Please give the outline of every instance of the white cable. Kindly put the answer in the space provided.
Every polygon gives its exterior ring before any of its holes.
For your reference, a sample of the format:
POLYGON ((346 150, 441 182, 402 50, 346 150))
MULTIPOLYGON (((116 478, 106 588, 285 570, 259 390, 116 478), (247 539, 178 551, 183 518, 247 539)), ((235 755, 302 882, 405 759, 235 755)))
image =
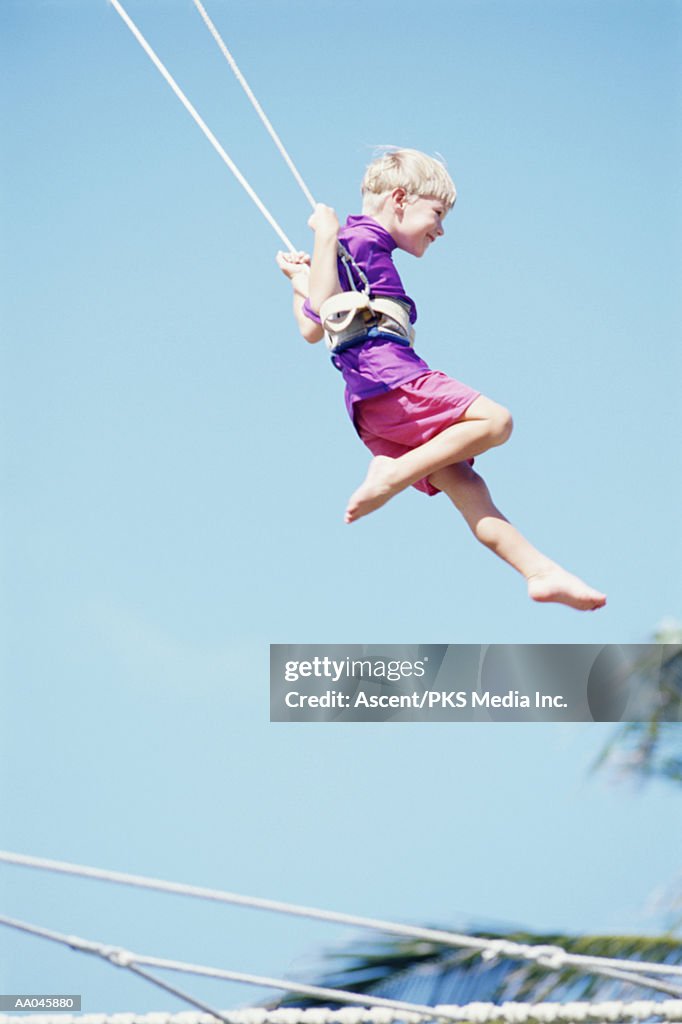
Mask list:
MULTIPOLYGON (((314 210, 317 203, 273 126, 250 87, 248 83, 200 0, 193 0, 194 5, 240 84, 301 189, 314 210)), ((363 289, 369 296, 370 288, 368 279, 365 273, 356 263, 347 248, 337 241, 337 246, 344 263, 352 290, 356 288, 349 267, 351 263, 362 283, 363 289)))
POLYGON ((407 925, 354 915, 243 895, 186 884, 163 881, 156 879, 0 850, 0 862, 131 886, 242 906, 384 932, 460 948, 472 949, 482 954, 485 959, 504 957, 531 961, 549 970, 558 970, 568 966, 611 976, 609 969, 625 969, 635 978, 638 973, 682 976, 682 965, 653 963, 649 962, 572 954, 558 946, 522 944, 504 939, 486 939, 440 930, 407 925))
MULTIPOLYGON (((272 978, 140 954, 123 948, 92 941, 73 935, 68 935, 5 916, 0 916, 1 925, 49 940, 77 951, 97 956, 120 968, 134 969, 142 965, 177 972, 231 981, 268 988, 274 988, 308 997, 364 1006, 368 1004, 418 1015, 420 1019, 437 1019, 432 1007, 421 1004, 294 982, 289 980, 272 978)), ((446 1012, 438 1017, 447 1021, 457 1020, 446 1012)), ((156 979, 147 976, 147 980, 156 983, 156 979)))
POLYGON ((282 142, 238 66, 233 56, 227 47, 200 0, 192 0, 206 26, 216 42, 221 52, 229 64, 238 81, 242 87, 276 146, 313 209, 316 205, 316 201, 310 191, 282 142))
POLYGON ((456 1020, 447 1012, 436 1015, 433 1008, 422 1004, 336 989, 293 982, 286 980, 253 975, 156 957, 133 954, 134 963, 161 969, 243 983, 268 988, 274 988, 312 998, 348 1003, 360 1006, 370 1005, 398 1011, 402 1014, 409 1013, 417 1014, 420 1019, 439 1019, 451 1021, 456 1020))
POLYGON ((175 94, 216 151, 285 245, 292 252, 296 252, 295 248, 275 219, 268 210, 191 103, 123 8, 118 0, 108 0, 112 5, 138 42, 167 82, 175 94))

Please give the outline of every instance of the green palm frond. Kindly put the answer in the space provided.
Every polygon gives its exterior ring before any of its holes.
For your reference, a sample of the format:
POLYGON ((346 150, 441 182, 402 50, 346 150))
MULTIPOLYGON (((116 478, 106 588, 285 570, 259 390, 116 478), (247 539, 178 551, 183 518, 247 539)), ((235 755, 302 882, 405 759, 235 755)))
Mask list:
POLYGON ((645 679, 649 673, 659 695, 658 703, 649 721, 626 723, 619 727, 601 752, 593 766, 593 770, 604 768, 623 776, 644 781, 657 777, 679 784, 682 780, 682 749, 680 723, 680 709, 682 698, 682 644, 679 637, 680 627, 676 627, 677 633, 659 630, 655 637, 656 642, 666 643, 669 652, 661 665, 641 665, 638 670, 645 679))
MULTIPOLYGON (((348 950, 327 955, 328 969, 315 981, 327 987, 427 1004, 464 1004, 469 1002, 542 1001, 661 998, 661 994, 645 986, 580 972, 573 968, 549 971, 533 963, 505 959, 485 960, 478 954, 427 941, 388 938, 355 945, 348 950)), ((621 773, 643 780, 656 777, 682 783, 682 751, 679 710, 682 704, 682 626, 674 624, 674 628, 660 629, 654 641, 670 646, 662 663, 638 665, 638 672, 656 688, 661 697, 649 721, 622 724, 602 752, 592 768, 617 767, 621 773)), ((682 942, 668 933, 656 936, 539 934, 521 930, 510 932, 469 929, 457 929, 479 938, 502 939, 529 945, 557 945, 571 953, 682 965, 682 942)), ((316 1001, 285 997, 276 1005, 316 1006, 316 1001)))
MULTIPOLYGON (((474 1001, 499 1002, 510 1000, 537 1002, 547 1000, 656 998, 656 994, 647 988, 580 972, 573 968, 549 971, 535 964, 504 959, 485 961, 479 954, 420 940, 383 939, 328 956, 331 967, 318 982, 325 986, 426 1004, 460 1004, 474 1001)), ((520 931, 506 933, 475 930, 467 933, 482 938, 503 939, 524 944, 557 945, 573 953, 682 964, 682 942, 666 935, 652 937, 611 935, 572 936, 557 933, 539 934, 520 931)), ((315 1005, 315 1000, 283 999, 278 1005, 315 1005)))

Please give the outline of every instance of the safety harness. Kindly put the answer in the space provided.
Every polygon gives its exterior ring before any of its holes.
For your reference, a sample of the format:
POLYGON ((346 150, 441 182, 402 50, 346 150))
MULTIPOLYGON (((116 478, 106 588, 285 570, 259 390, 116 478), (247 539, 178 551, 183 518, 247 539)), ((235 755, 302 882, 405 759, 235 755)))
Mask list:
POLYGON ((390 335, 411 347, 414 343, 415 333, 410 321, 410 311, 408 305, 400 300, 384 297, 372 297, 368 279, 347 250, 339 243, 338 247, 339 257, 343 264, 351 290, 330 296, 320 307, 320 316, 325 334, 326 345, 330 351, 337 352, 360 343, 369 336, 390 335), (352 270, 356 272, 363 285, 362 291, 358 289, 352 270))

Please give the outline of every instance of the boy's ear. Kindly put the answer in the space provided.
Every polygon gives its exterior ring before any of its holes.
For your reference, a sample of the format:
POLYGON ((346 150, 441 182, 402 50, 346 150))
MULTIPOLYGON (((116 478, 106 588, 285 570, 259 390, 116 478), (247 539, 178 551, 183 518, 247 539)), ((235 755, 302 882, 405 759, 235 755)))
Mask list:
POLYGON ((396 187, 392 193, 392 199, 395 206, 400 209, 403 209, 406 203, 407 197, 407 191, 402 187, 396 187))

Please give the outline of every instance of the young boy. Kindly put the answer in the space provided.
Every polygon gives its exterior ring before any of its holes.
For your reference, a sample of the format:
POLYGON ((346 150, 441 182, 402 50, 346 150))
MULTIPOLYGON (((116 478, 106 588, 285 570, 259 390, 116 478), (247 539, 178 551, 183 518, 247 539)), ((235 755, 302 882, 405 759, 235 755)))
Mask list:
POLYGON ((507 441, 513 425, 509 411, 458 381, 430 368, 411 348, 412 326, 417 316, 415 304, 405 292, 391 257, 396 247, 420 258, 444 232, 443 221, 456 199, 455 188, 443 164, 415 150, 403 149, 388 152, 368 166, 362 185, 363 215, 350 217, 342 230, 333 209, 319 203, 308 222, 315 233, 313 256, 279 253, 276 261, 293 285, 295 319, 304 338, 313 344, 326 335, 334 363, 346 382, 346 405, 357 432, 374 455, 365 480, 350 498, 345 518, 350 523, 375 510, 410 484, 430 495, 445 491, 478 539, 526 578, 529 596, 535 601, 563 603, 580 610, 593 610, 606 604, 606 597, 536 550, 495 507, 483 479, 472 469, 473 457, 507 441), (351 259, 339 259, 339 242, 351 259))

